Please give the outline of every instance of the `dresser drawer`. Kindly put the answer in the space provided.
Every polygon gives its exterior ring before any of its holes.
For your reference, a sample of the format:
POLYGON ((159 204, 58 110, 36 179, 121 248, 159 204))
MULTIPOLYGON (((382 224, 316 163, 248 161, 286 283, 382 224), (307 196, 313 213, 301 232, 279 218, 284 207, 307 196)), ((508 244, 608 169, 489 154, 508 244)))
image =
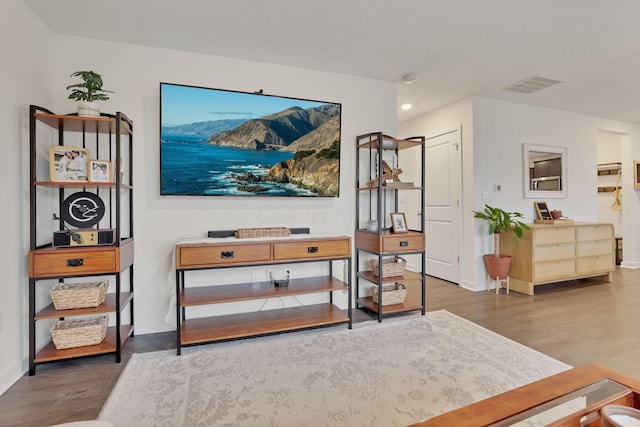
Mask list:
POLYGON ((609 255, 613 254, 614 248, 614 244, 613 240, 602 240, 598 241, 579 242, 577 245, 577 256, 580 257, 600 255, 609 255))
POLYGON ((34 251, 30 253, 30 274, 32 278, 53 277, 66 277, 93 274, 112 273, 117 271, 118 262, 115 249, 110 248, 105 250, 71 250, 62 249, 54 250, 34 251))
POLYGON ((277 261, 308 259, 319 259, 331 257, 349 257, 351 253, 350 248, 350 238, 340 238, 342 239, 329 240, 325 239, 321 240, 307 240, 299 241, 277 242, 273 242, 273 259, 277 261))
POLYGON ((610 225, 601 224, 603 225, 592 225, 579 227, 577 231, 577 240, 582 241, 597 240, 612 239, 614 238, 613 233, 613 227, 610 225))
POLYGON ((544 228, 535 229, 533 245, 541 245, 574 242, 576 237, 575 227, 544 227, 544 228))
POLYGON ((217 267, 229 265, 243 264, 264 261, 269 261, 271 258, 271 245, 268 243, 256 243, 252 244, 224 245, 206 245, 178 246, 176 250, 176 267, 182 269, 208 267, 217 267))
POLYGON ((535 263, 533 268, 534 270, 534 281, 560 280, 575 275, 575 259, 570 260, 545 262, 535 263))
POLYGON ((578 274, 587 274, 600 272, 611 271, 614 269, 614 260, 613 255, 604 255, 595 257, 581 258, 576 260, 576 269, 578 274))
POLYGON ((544 245, 534 246, 533 262, 560 260, 565 259, 575 258, 576 254, 576 246, 572 243, 564 243, 566 244, 544 245))
POLYGON ((420 234, 415 235, 395 236, 384 236, 382 243, 382 252, 403 252, 420 251, 424 250, 424 235, 420 234))

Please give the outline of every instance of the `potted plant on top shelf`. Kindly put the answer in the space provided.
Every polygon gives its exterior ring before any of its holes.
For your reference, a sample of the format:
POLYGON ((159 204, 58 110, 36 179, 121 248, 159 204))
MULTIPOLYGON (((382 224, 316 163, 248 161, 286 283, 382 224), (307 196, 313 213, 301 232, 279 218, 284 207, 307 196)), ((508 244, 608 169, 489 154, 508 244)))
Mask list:
POLYGON ((67 90, 72 90, 67 98, 78 101, 78 116, 100 117, 100 110, 99 105, 94 101, 105 101, 109 99, 108 93, 114 93, 111 91, 102 89, 103 83, 101 75, 91 71, 76 71, 69 76, 72 77, 79 77, 83 79, 83 83, 78 83, 67 86, 67 90))
POLYGON ((529 230, 530 226, 519 220, 524 216, 518 212, 507 212, 500 208, 496 208, 485 204, 483 211, 474 211, 474 218, 482 219, 488 223, 488 229, 489 235, 494 235, 494 253, 484 255, 485 264, 490 278, 495 279, 500 278, 505 279, 508 275, 512 258, 508 255, 500 255, 500 237, 501 233, 511 234, 516 241, 523 236, 523 230, 529 230))

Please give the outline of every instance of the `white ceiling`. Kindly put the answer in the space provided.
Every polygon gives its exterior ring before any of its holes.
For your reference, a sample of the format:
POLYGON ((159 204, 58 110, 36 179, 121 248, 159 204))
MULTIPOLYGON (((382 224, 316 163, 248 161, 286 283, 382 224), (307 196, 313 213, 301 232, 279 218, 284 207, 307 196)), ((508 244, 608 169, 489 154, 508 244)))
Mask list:
POLYGON ((387 81, 398 82, 398 105, 408 101, 415 106, 410 112, 399 111, 398 118, 403 121, 472 95, 481 96, 619 120, 640 123, 640 0, 216 0, 23 0, 53 33, 202 53, 339 73, 387 81), (550 77, 563 82, 532 94, 523 94, 503 90, 507 86, 533 75, 550 77), (401 83, 402 75, 415 72, 416 80, 411 84, 401 83))

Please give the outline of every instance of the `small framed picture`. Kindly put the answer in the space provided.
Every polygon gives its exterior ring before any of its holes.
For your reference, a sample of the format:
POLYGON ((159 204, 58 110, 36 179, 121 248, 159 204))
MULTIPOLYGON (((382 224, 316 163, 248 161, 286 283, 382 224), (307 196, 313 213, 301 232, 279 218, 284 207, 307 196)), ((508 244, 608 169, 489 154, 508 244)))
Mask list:
POLYGON ((541 220, 551 220, 553 219, 545 201, 535 201, 534 203, 537 215, 537 218, 541 220))
POLYGON ((408 229, 404 213, 396 213, 390 213, 391 219, 392 227, 391 229, 393 233, 404 233, 408 232, 408 229))
POLYGON ((75 182, 82 181, 88 181, 88 164, 89 152, 87 149, 67 146, 51 145, 49 154, 50 160, 50 180, 56 182, 64 182, 71 181, 75 182))
POLYGON ((109 161, 101 160, 89 160, 89 172, 90 170, 89 180, 92 182, 111 182, 111 165, 109 161))

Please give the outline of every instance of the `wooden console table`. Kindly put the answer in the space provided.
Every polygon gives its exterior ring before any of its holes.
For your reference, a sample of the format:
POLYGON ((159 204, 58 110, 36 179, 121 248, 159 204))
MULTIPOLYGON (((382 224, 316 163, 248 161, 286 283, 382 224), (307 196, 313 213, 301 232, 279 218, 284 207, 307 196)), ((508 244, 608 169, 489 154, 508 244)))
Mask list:
POLYGON ((548 411, 546 415, 558 413, 562 415, 545 425, 549 427, 601 427, 600 409, 605 405, 614 404, 640 408, 640 381, 599 365, 591 363, 583 365, 461 408, 413 425, 410 427, 457 427, 508 426, 520 421, 529 420, 548 411), (563 415, 559 411, 560 405, 568 403, 578 403, 582 408, 563 415))
POLYGON ((611 282, 611 274, 615 268, 615 241, 613 224, 608 223, 574 223, 570 224, 530 224, 531 230, 524 230, 523 237, 515 243, 511 236, 501 236, 501 253, 512 256, 510 275, 510 289, 533 296, 535 286, 562 281, 596 277, 611 282))
POLYGON ((351 238, 346 236, 315 237, 310 235, 302 237, 284 237, 248 239, 227 238, 202 239, 198 242, 178 243, 175 248, 176 280, 177 355, 181 353, 182 346, 261 335, 348 322, 348 328, 352 327, 352 299, 350 286, 351 270, 351 238), (207 286, 185 286, 185 275, 186 271, 197 270, 298 263, 329 262, 328 275, 291 279, 287 287, 275 287, 271 281, 207 286), (186 319, 186 308, 201 305, 213 305, 222 303, 300 295, 315 293, 329 293, 329 302, 296 307, 200 318, 186 319), (346 313, 333 304, 333 292, 344 290, 348 292, 348 306, 346 313), (344 281, 333 276, 333 262, 340 260, 347 262, 347 270, 344 281))

